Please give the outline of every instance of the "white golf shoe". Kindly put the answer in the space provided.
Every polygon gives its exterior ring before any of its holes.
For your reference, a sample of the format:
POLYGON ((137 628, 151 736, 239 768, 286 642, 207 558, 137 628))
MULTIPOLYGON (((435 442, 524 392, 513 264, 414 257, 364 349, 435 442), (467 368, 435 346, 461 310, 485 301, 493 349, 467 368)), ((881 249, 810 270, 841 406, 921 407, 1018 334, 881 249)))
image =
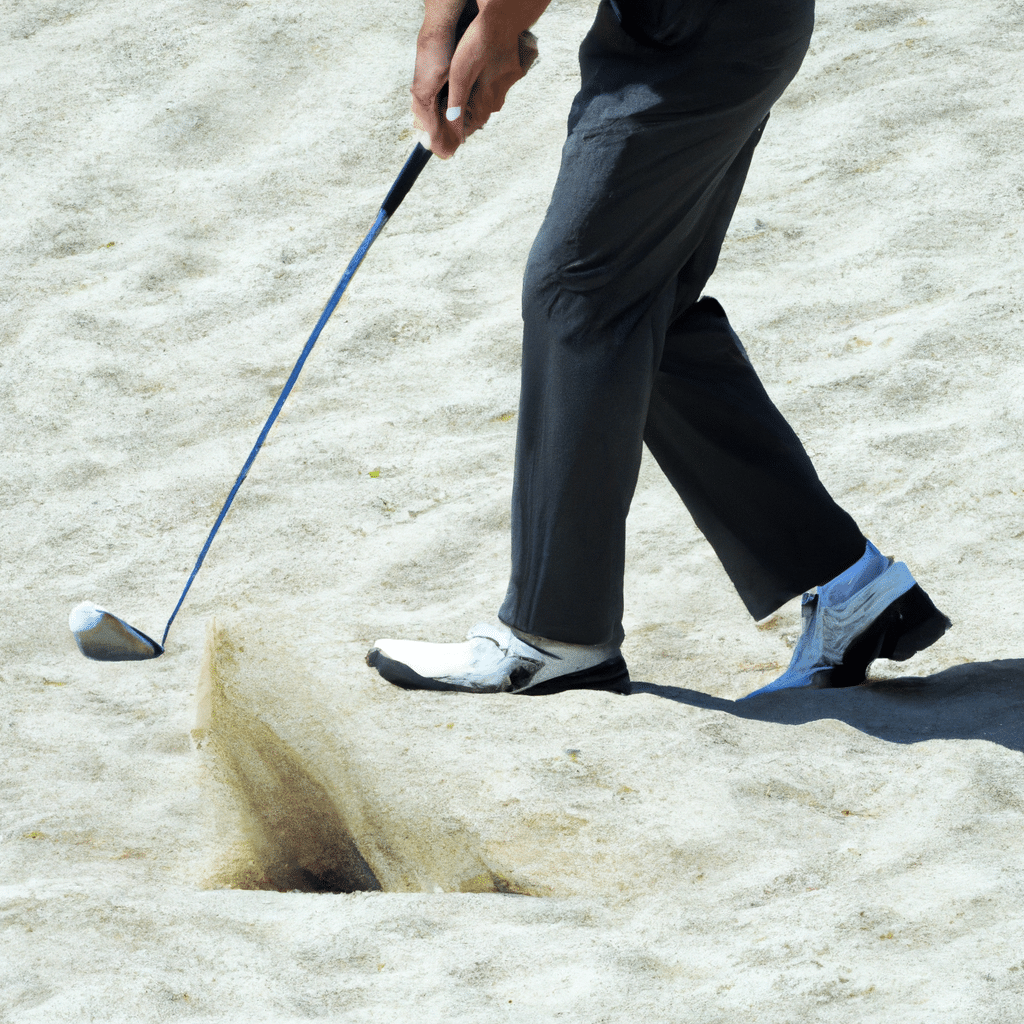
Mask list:
POLYGON ((616 645, 592 646, 563 643, 535 637, 528 643, 503 624, 478 624, 471 629, 463 643, 434 643, 393 639, 378 640, 365 659, 386 680, 405 689, 449 690, 476 693, 510 692, 537 695, 554 693, 570 689, 600 689, 624 694, 629 692, 628 669, 616 645))
POLYGON ((937 641, 952 624, 916 582, 904 562, 896 563, 889 557, 887 567, 877 577, 843 600, 829 603, 826 587, 819 588, 819 594, 804 594, 802 606, 803 631, 786 672, 771 683, 747 695, 745 699, 783 689, 805 687, 846 687, 864 683, 868 666, 878 657, 902 662, 937 641))

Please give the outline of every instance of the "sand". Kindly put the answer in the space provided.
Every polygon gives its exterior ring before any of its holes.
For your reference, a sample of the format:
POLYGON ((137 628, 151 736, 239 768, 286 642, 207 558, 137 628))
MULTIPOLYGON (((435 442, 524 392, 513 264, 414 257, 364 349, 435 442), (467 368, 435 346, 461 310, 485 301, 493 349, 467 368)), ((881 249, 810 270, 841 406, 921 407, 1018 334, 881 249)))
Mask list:
MULTIPOLYGON (((0 334, 3 542, 0 546, 0 734, 2 738, 0 1020, 629 1020, 1015 1021, 1024 985, 1020 881, 1023 492, 1021 369, 1024 99, 1018 84, 1024 13, 1019 5, 823 3, 805 68, 774 110, 710 291, 726 306, 769 390, 807 445, 826 484, 882 550, 905 561, 956 626, 938 645, 903 666, 880 664, 857 694, 780 696, 749 719, 734 702, 785 666, 800 623, 796 602, 755 627, 669 486, 647 460, 630 518, 625 652, 638 692, 627 698, 585 696, 517 710, 539 728, 538 758, 617 740, 609 778, 629 765, 643 811, 609 800, 591 819, 624 839, 650 820, 689 858, 659 891, 577 886, 546 897, 451 892, 326 894, 245 890, 227 869, 247 842, 210 753, 191 740, 207 628, 214 617, 306 659, 317 678, 380 702, 397 735, 426 712, 374 678, 361 659, 379 635, 453 639, 494 613, 508 578, 508 507, 518 385, 519 286, 526 255, 550 194, 591 3, 555 1, 537 27, 542 58, 494 122, 449 163, 433 160, 357 275, 248 480, 158 661, 114 666, 85 662, 65 626, 71 605, 94 600, 158 637, 211 523, 316 318, 414 141, 406 98, 419 8, 387 1, 369 6, 5 0, 0 41, 0 334), (706 860, 718 870, 706 892, 694 881, 706 860), (672 762, 645 775, 644 751, 672 762), (683 812, 702 806, 700 829, 683 812)), ((462 698, 428 707, 478 768, 507 747, 495 707, 462 698)))

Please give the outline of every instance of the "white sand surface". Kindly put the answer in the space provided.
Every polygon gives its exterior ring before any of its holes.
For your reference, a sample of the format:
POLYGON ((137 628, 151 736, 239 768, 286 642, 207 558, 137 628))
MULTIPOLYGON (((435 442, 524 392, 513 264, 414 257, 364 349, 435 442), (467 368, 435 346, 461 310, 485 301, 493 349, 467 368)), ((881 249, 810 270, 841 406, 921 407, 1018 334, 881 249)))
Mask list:
MULTIPOLYGON (((3 747, 0 811, 0 1020, 674 1021, 1017 1021, 1024 987, 1021 899, 1022 583, 1024 236, 1024 8, 1016 2, 821 3, 812 53, 772 116, 710 291, 724 304, 771 393, 806 443, 826 484, 882 550, 904 559, 956 627, 907 666, 876 665, 877 688, 781 696, 751 721, 732 703, 784 667, 800 621, 795 602, 755 628, 669 486, 647 461, 630 520, 625 653, 638 691, 629 698, 585 696, 529 706, 546 757, 626 731, 647 818, 607 801, 603 826, 651 820, 692 857, 662 892, 577 889, 547 898, 465 893, 322 894, 221 889, 220 866, 241 840, 221 813, 207 754, 190 743, 203 643, 211 617, 252 623, 332 672, 333 685, 372 693, 400 732, 403 696, 375 679, 361 659, 379 635, 453 639, 496 610, 508 577, 508 508, 517 397, 520 272, 552 187, 576 73, 575 52, 595 5, 556 0, 538 25, 542 58, 500 116, 449 163, 433 160, 357 275, 239 497, 158 661, 110 666, 82 660, 65 625, 70 606, 90 599, 158 637, 213 520, 315 319, 415 140, 406 111, 417 5, 133 0, 0 0, 0 508, 0 737, 3 747), (698 783, 730 799, 691 833, 683 816, 698 783), (874 693, 890 723, 843 708, 874 693), (671 751, 672 771, 643 771, 642 751, 671 751), (719 856, 711 897, 691 880, 719 856), (850 839, 865 813, 870 840, 850 839)), ((480 765, 496 752, 479 729, 499 707, 456 697, 456 707, 480 765)))

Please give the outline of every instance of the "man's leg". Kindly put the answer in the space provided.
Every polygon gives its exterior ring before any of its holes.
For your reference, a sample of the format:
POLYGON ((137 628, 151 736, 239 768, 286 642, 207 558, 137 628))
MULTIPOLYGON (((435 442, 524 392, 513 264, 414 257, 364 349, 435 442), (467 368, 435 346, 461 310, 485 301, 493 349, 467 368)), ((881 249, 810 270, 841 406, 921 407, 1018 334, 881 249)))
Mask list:
POLYGON ((817 587, 817 594, 804 596, 805 629, 788 670, 765 690, 810 685, 847 686, 862 682, 869 663, 879 656, 902 661, 936 641, 950 625, 903 565, 883 557, 825 490, 799 440, 767 396, 719 303, 706 297, 690 307, 671 325, 649 408, 645 440, 722 563, 752 615, 759 619, 802 591, 817 587))
POLYGON ((679 1, 678 9, 647 43, 626 32, 605 1, 580 51, 582 87, 574 102, 556 190, 530 259, 524 284, 524 353, 513 506, 513 568, 499 626, 476 627, 463 645, 395 640, 378 640, 367 661, 398 685, 483 692, 497 689, 533 691, 562 683, 620 688, 627 677, 620 653, 625 520, 635 485, 649 400, 676 302, 678 276, 698 248, 723 191, 733 188, 730 170, 799 66, 811 34, 812 0, 776 0, 765 13, 763 0, 679 1))
POLYGON ((717 300, 703 297, 672 323, 653 391, 644 434, 645 442, 715 551, 752 616, 761 619, 795 596, 831 579, 861 558, 867 542, 852 518, 836 504, 821 483, 799 439, 767 395, 717 300))
POLYGON ((937 640, 951 624, 913 579, 906 566, 883 557, 823 488, 799 440, 768 397, 720 305, 709 297, 693 302, 714 269, 760 128, 729 170, 730 186, 720 190, 718 205, 710 210, 703 240, 679 275, 675 311, 652 392, 644 439, 702 531, 709 540, 753 617, 761 618, 801 591, 817 586, 817 594, 803 596, 805 629, 788 670, 764 690, 809 685, 847 686, 861 682, 871 661, 878 657, 905 660, 937 640))
POLYGON ((677 313, 684 271, 696 298, 714 264, 721 238, 709 249, 707 235, 727 226, 768 110, 796 72, 810 36, 811 3, 777 4, 769 27, 745 24, 757 2, 727 2, 697 20, 683 21, 691 35, 670 51, 644 46, 625 33, 605 4, 580 51, 584 86, 574 104, 555 193, 529 260, 524 287, 524 349, 513 502, 511 580, 499 617, 518 631, 581 644, 620 643, 625 522, 638 474, 649 401, 659 372, 666 334, 677 313))

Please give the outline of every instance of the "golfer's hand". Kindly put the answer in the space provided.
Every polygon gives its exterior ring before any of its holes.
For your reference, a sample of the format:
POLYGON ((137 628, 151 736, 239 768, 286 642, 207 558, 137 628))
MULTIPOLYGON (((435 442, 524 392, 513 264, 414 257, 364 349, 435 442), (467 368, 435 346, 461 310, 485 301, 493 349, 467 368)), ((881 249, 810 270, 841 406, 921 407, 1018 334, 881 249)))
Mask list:
POLYGON ((480 13, 470 25, 456 47, 454 18, 431 17, 430 5, 418 38, 416 67, 412 89, 414 122, 429 134, 431 151, 443 158, 449 158, 468 136, 483 126, 493 112, 501 109, 511 86, 526 74, 538 54, 536 38, 521 25, 534 12, 528 8, 544 7, 547 3, 518 3, 513 0, 483 0, 480 13), (442 94, 447 83, 447 98, 442 94))

